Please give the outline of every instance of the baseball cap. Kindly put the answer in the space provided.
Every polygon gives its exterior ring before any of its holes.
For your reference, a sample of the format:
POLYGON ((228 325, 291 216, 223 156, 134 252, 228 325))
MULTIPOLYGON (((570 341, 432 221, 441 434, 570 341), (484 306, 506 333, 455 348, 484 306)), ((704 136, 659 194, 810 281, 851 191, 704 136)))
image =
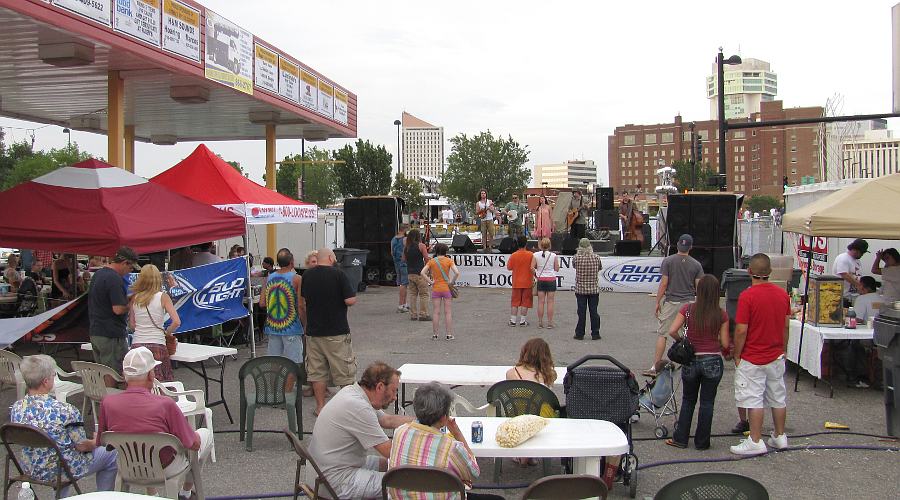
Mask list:
POLYGON ((122 262, 129 261, 136 264, 138 261, 138 257, 134 250, 126 246, 121 246, 117 251, 115 255, 112 260, 112 262, 122 262))
POLYGON ((151 351, 143 346, 130 350, 125 356, 123 362, 123 373, 127 376, 139 376, 148 373, 161 363, 155 360, 151 351))
POLYGON ((868 242, 863 239, 857 238, 847 246, 847 250, 852 250, 857 249, 863 254, 868 253, 868 242))
POLYGON ((692 247, 693 243, 693 237, 689 234, 683 234, 678 238, 677 245, 677 249, 682 252, 687 251, 692 247))

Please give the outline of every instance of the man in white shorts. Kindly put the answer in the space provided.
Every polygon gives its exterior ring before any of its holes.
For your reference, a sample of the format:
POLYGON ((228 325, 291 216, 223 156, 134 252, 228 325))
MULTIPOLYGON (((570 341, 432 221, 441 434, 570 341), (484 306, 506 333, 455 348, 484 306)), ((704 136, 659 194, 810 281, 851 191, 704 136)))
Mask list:
POLYGON ((750 433, 748 438, 729 448, 733 454, 744 455, 764 454, 768 451, 761 439, 765 408, 771 408, 775 430, 767 441, 769 446, 779 449, 789 446, 784 429, 786 418, 785 351, 788 340, 790 312, 790 300, 785 290, 767 281, 772 268, 769 257, 764 254, 755 254, 750 261, 751 287, 740 294, 737 308, 734 352, 735 372, 735 399, 738 407, 747 409, 749 416, 750 433))

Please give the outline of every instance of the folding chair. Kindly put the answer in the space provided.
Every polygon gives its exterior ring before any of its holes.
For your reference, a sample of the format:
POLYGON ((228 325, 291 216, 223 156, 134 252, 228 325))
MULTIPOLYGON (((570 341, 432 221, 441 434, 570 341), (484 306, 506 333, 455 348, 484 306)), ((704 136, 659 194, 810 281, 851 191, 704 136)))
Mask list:
POLYGON ((295 478, 295 483, 293 495, 293 499, 297 500, 301 490, 308 499, 315 500, 327 498, 335 500, 338 499, 338 495, 328 481, 317 464, 309 453, 307 448, 293 432, 286 428, 283 430, 298 457, 295 478), (315 485, 315 489, 311 489, 301 477, 301 473, 303 465, 312 466, 316 474, 315 485), (319 490, 323 485, 327 491, 328 497, 320 495, 319 490))
POLYGON ((601 500, 607 499, 608 491, 606 485, 599 477, 591 475, 554 475, 541 478, 529 485, 523 495, 521 500, 576 500, 597 497, 601 500))
POLYGON ((460 478, 444 469, 427 466, 404 465, 389 470, 382 479, 382 500, 388 500, 388 488, 411 492, 440 493, 457 492, 463 500, 466 496, 465 487, 460 478))
POLYGON ((17 482, 27 482, 49 487, 55 489, 55 498, 59 499, 63 489, 70 485, 74 487, 77 493, 82 494, 74 475, 56 442, 43 430, 26 424, 6 423, 0 427, 0 437, 6 449, 6 460, 4 478, 4 500, 8 500, 10 488, 17 482), (56 481, 42 481, 25 472, 25 468, 14 451, 13 446, 36 448, 47 448, 53 450, 57 458, 56 481), (10 462, 14 465, 18 475, 10 477, 10 462))

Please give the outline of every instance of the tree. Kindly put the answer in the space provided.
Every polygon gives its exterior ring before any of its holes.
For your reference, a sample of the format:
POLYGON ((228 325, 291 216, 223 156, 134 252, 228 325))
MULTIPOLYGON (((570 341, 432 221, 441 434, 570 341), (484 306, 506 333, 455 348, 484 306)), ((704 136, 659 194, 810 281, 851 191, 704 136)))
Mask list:
MULTIPOLYGON (((1 180, 0 189, 8 189, 21 183, 26 182, 51 172, 61 167, 71 165, 91 158, 90 153, 79 151, 77 143, 72 143, 60 149, 52 149, 48 152, 44 151, 33 151, 30 145, 26 143, 14 144, 10 149, 15 156, 12 166, 1 180)), ((3 153, 6 158, 8 152, 4 150, 3 153)))
MULTIPOLYGON (((239 173, 244 176, 249 178, 249 173, 245 173, 240 163, 241 162, 233 161, 226 161, 226 163, 232 166, 239 173)), ((219 158, 224 160, 224 159, 221 154, 216 154, 219 158)))
POLYGON ((474 201, 479 190, 483 188, 488 190, 491 198, 495 200, 509 199, 512 194, 523 192, 531 178, 531 172, 525 165, 528 159, 527 145, 523 147, 509 136, 505 139, 499 136, 495 138, 488 129, 470 138, 464 134, 460 134, 450 139, 452 145, 447 167, 442 180, 442 193, 452 200, 468 205, 474 201))
POLYGON ((771 208, 781 208, 782 206, 781 202, 776 198, 768 195, 757 195, 750 198, 745 203, 745 208, 755 213, 765 213, 769 212, 771 208))
POLYGON ((404 199, 407 211, 418 209, 425 205, 425 200, 422 195, 423 189, 422 182, 414 178, 409 178, 398 172, 395 177, 391 192, 392 196, 397 196, 404 199))
POLYGON ((715 177, 718 173, 707 163, 697 167, 694 174, 692 174, 692 166, 690 160, 677 160, 671 166, 676 169, 675 180, 676 185, 682 193, 686 189, 692 191, 717 191, 718 187, 714 184, 708 184, 709 177, 715 177), (694 181, 692 184, 692 177, 694 181))
MULTIPOLYGON (((313 203, 320 207, 324 208, 334 203, 338 195, 336 178, 334 174, 332 165, 328 163, 307 163, 305 167, 305 192, 302 200, 313 203)), ((304 167, 299 163, 280 163, 276 171, 276 191, 292 198, 298 198, 297 182, 304 167)), ((284 157, 284 162, 294 162, 307 161, 326 162, 330 161, 330 155, 328 151, 313 147, 305 152, 306 156, 297 155, 284 157)))
POLYGON ((341 196, 348 197, 375 195, 387 195, 391 188, 392 156, 382 145, 376 147, 367 140, 358 139, 354 147, 348 144, 333 153, 333 158, 344 162, 333 165, 337 181, 338 191, 341 196))

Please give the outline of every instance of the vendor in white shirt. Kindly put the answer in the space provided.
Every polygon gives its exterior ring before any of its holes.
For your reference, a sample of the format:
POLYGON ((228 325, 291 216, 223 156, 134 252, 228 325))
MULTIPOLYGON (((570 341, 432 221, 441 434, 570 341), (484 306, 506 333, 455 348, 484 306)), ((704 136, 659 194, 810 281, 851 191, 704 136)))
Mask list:
POLYGON ((866 240, 862 239, 856 239, 847 246, 847 252, 841 253, 835 260, 832 269, 832 274, 839 276, 848 284, 844 286, 843 298, 844 296, 845 307, 849 306, 855 296, 859 294, 860 264, 859 260, 864 254, 868 252, 868 244, 866 240))
POLYGON ((863 276, 859 281, 860 285, 859 294, 854 301, 853 306, 856 313, 858 322, 862 324, 878 315, 879 309, 875 306, 883 302, 883 297, 876 292, 879 284, 872 276, 863 276))

